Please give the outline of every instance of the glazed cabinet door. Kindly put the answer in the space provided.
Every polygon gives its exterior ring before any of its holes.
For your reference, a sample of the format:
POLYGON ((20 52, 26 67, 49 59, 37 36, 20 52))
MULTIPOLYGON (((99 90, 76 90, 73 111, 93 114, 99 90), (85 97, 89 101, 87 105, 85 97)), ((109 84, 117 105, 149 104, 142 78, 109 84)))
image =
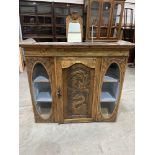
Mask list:
POLYGON ((98 30, 99 26, 100 14, 100 7, 101 1, 99 0, 93 0, 89 1, 88 13, 87 17, 88 15, 87 19, 88 17, 87 23, 87 27, 88 25, 86 32, 87 30, 86 34, 87 32, 87 38, 90 39, 94 40, 98 39, 98 34, 99 28, 98 30))
POLYGON ((32 102, 35 119, 36 122, 56 122, 56 110, 55 91, 55 85, 54 62, 53 58, 49 58, 33 57, 27 57, 26 60, 27 65, 27 69, 29 84, 31 95, 32 102))
POLYGON ((122 86, 124 78, 125 69, 127 61, 127 58, 125 57, 105 57, 107 58, 102 58, 101 69, 100 76, 99 93, 98 100, 96 108, 97 108, 97 118, 96 116, 97 121, 115 121, 116 119, 118 109, 119 105, 122 88, 122 86))
POLYGON ((60 101, 60 114, 62 114, 60 118, 60 122, 85 122, 92 121, 94 116, 93 106, 94 100, 94 92, 96 84, 95 83, 97 75, 97 71, 98 67, 96 67, 98 63, 96 58, 87 58, 77 57, 75 58, 61 58, 57 59, 57 76, 58 74, 57 82, 58 94, 60 101))

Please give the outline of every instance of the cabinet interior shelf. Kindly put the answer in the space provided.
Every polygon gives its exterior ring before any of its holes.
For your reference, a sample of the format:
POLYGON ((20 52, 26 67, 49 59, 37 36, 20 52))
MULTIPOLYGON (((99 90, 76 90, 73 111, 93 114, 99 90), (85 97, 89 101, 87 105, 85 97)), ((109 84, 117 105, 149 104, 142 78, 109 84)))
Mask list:
POLYGON ((38 102, 52 102, 52 98, 49 92, 40 92, 37 97, 36 100, 38 102))
POLYGON ((108 71, 104 77, 104 82, 119 82, 119 77, 118 79, 119 75, 117 72, 116 74, 116 70, 111 68, 110 68, 109 67, 108 71))
POLYGON ((105 91, 106 92, 102 92, 101 95, 101 102, 115 102, 116 100, 116 98, 112 96, 109 92, 105 91))
POLYGON ((35 78, 34 81, 35 82, 49 82, 49 78, 48 80, 47 78, 43 76, 39 76, 35 78))
POLYGON ((105 75, 104 78, 104 82, 118 82, 118 79, 113 77, 109 75, 105 75))

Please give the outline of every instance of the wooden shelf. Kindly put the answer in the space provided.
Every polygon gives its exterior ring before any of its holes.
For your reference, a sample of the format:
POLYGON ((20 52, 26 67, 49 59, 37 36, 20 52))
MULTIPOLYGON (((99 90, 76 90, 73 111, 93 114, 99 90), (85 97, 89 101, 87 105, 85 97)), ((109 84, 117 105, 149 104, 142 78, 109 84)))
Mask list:
POLYGON ((65 24, 56 24, 55 27, 65 27, 67 25, 65 24))
POLYGON ((25 38, 53 38, 52 34, 51 36, 47 35, 42 36, 34 35, 26 35, 22 37, 25 38))
POLYGON ((117 99, 110 94, 111 93, 104 91, 106 92, 101 92, 101 97, 100 98, 101 100, 99 101, 104 102, 115 102, 116 100, 117 99))
POLYGON ((104 82, 118 82, 118 79, 108 75, 105 75, 104 78, 104 82))
POLYGON ((29 13, 31 14, 24 14, 26 13, 22 14, 24 13, 20 14, 20 16, 37 16, 35 17, 41 16, 48 17, 52 17, 52 14, 33 14, 29 13))
POLYGON ((55 14, 55 18, 60 17, 66 18, 68 16, 66 15, 59 15, 55 14))
POLYGON ((48 80, 47 78, 43 76, 39 76, 33 80, 35 81, 33 82, 49 82, 49 78, 48 80))
POLYGON ((49 27, 53 27, 53 25, 51 24, 24 24, 21 26, 38 26, 49 27))
POLYGON ((56 38, 66 38, 66 36, 60 36, 56 35, 56 38))
POLYGON ((37 97, 36 101, 39 102, 52 102, 52 98, 50 93, 48 92, 40 92, 37 97))

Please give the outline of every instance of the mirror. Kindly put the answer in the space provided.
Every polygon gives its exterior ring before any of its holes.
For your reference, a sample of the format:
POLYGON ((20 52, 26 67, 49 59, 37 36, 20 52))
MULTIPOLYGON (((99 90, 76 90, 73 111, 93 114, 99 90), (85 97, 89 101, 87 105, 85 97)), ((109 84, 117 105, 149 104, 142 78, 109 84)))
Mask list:
POLYGON ((67 37, 67 42, 82 42, 83 26, 83 24, 82 19, 77 12, 73 12, 71 15, 67 16, 66 21, 66 29, 67 27, 66 31, 67 37))

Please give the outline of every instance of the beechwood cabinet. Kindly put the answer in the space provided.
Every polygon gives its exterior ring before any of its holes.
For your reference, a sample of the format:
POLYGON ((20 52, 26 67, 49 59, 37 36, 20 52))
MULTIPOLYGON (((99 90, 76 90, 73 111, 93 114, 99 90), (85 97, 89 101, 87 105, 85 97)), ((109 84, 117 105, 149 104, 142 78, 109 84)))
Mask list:
POLYGON ((36 122, 56 122, 60 123, 73 122, 82 122, 105 121, 115 121, 117 116, 123 83, 125 71, 129 53, 129 49, 134 47, 134 44, 122 40, 114 42, 93 42, 71 43, 63 42, 65 43, 55 42, 39 42, 31 43, 21 42, 20 45, 25 51, 25 55, 29 85, 31 95, 34 114, 36 122))

